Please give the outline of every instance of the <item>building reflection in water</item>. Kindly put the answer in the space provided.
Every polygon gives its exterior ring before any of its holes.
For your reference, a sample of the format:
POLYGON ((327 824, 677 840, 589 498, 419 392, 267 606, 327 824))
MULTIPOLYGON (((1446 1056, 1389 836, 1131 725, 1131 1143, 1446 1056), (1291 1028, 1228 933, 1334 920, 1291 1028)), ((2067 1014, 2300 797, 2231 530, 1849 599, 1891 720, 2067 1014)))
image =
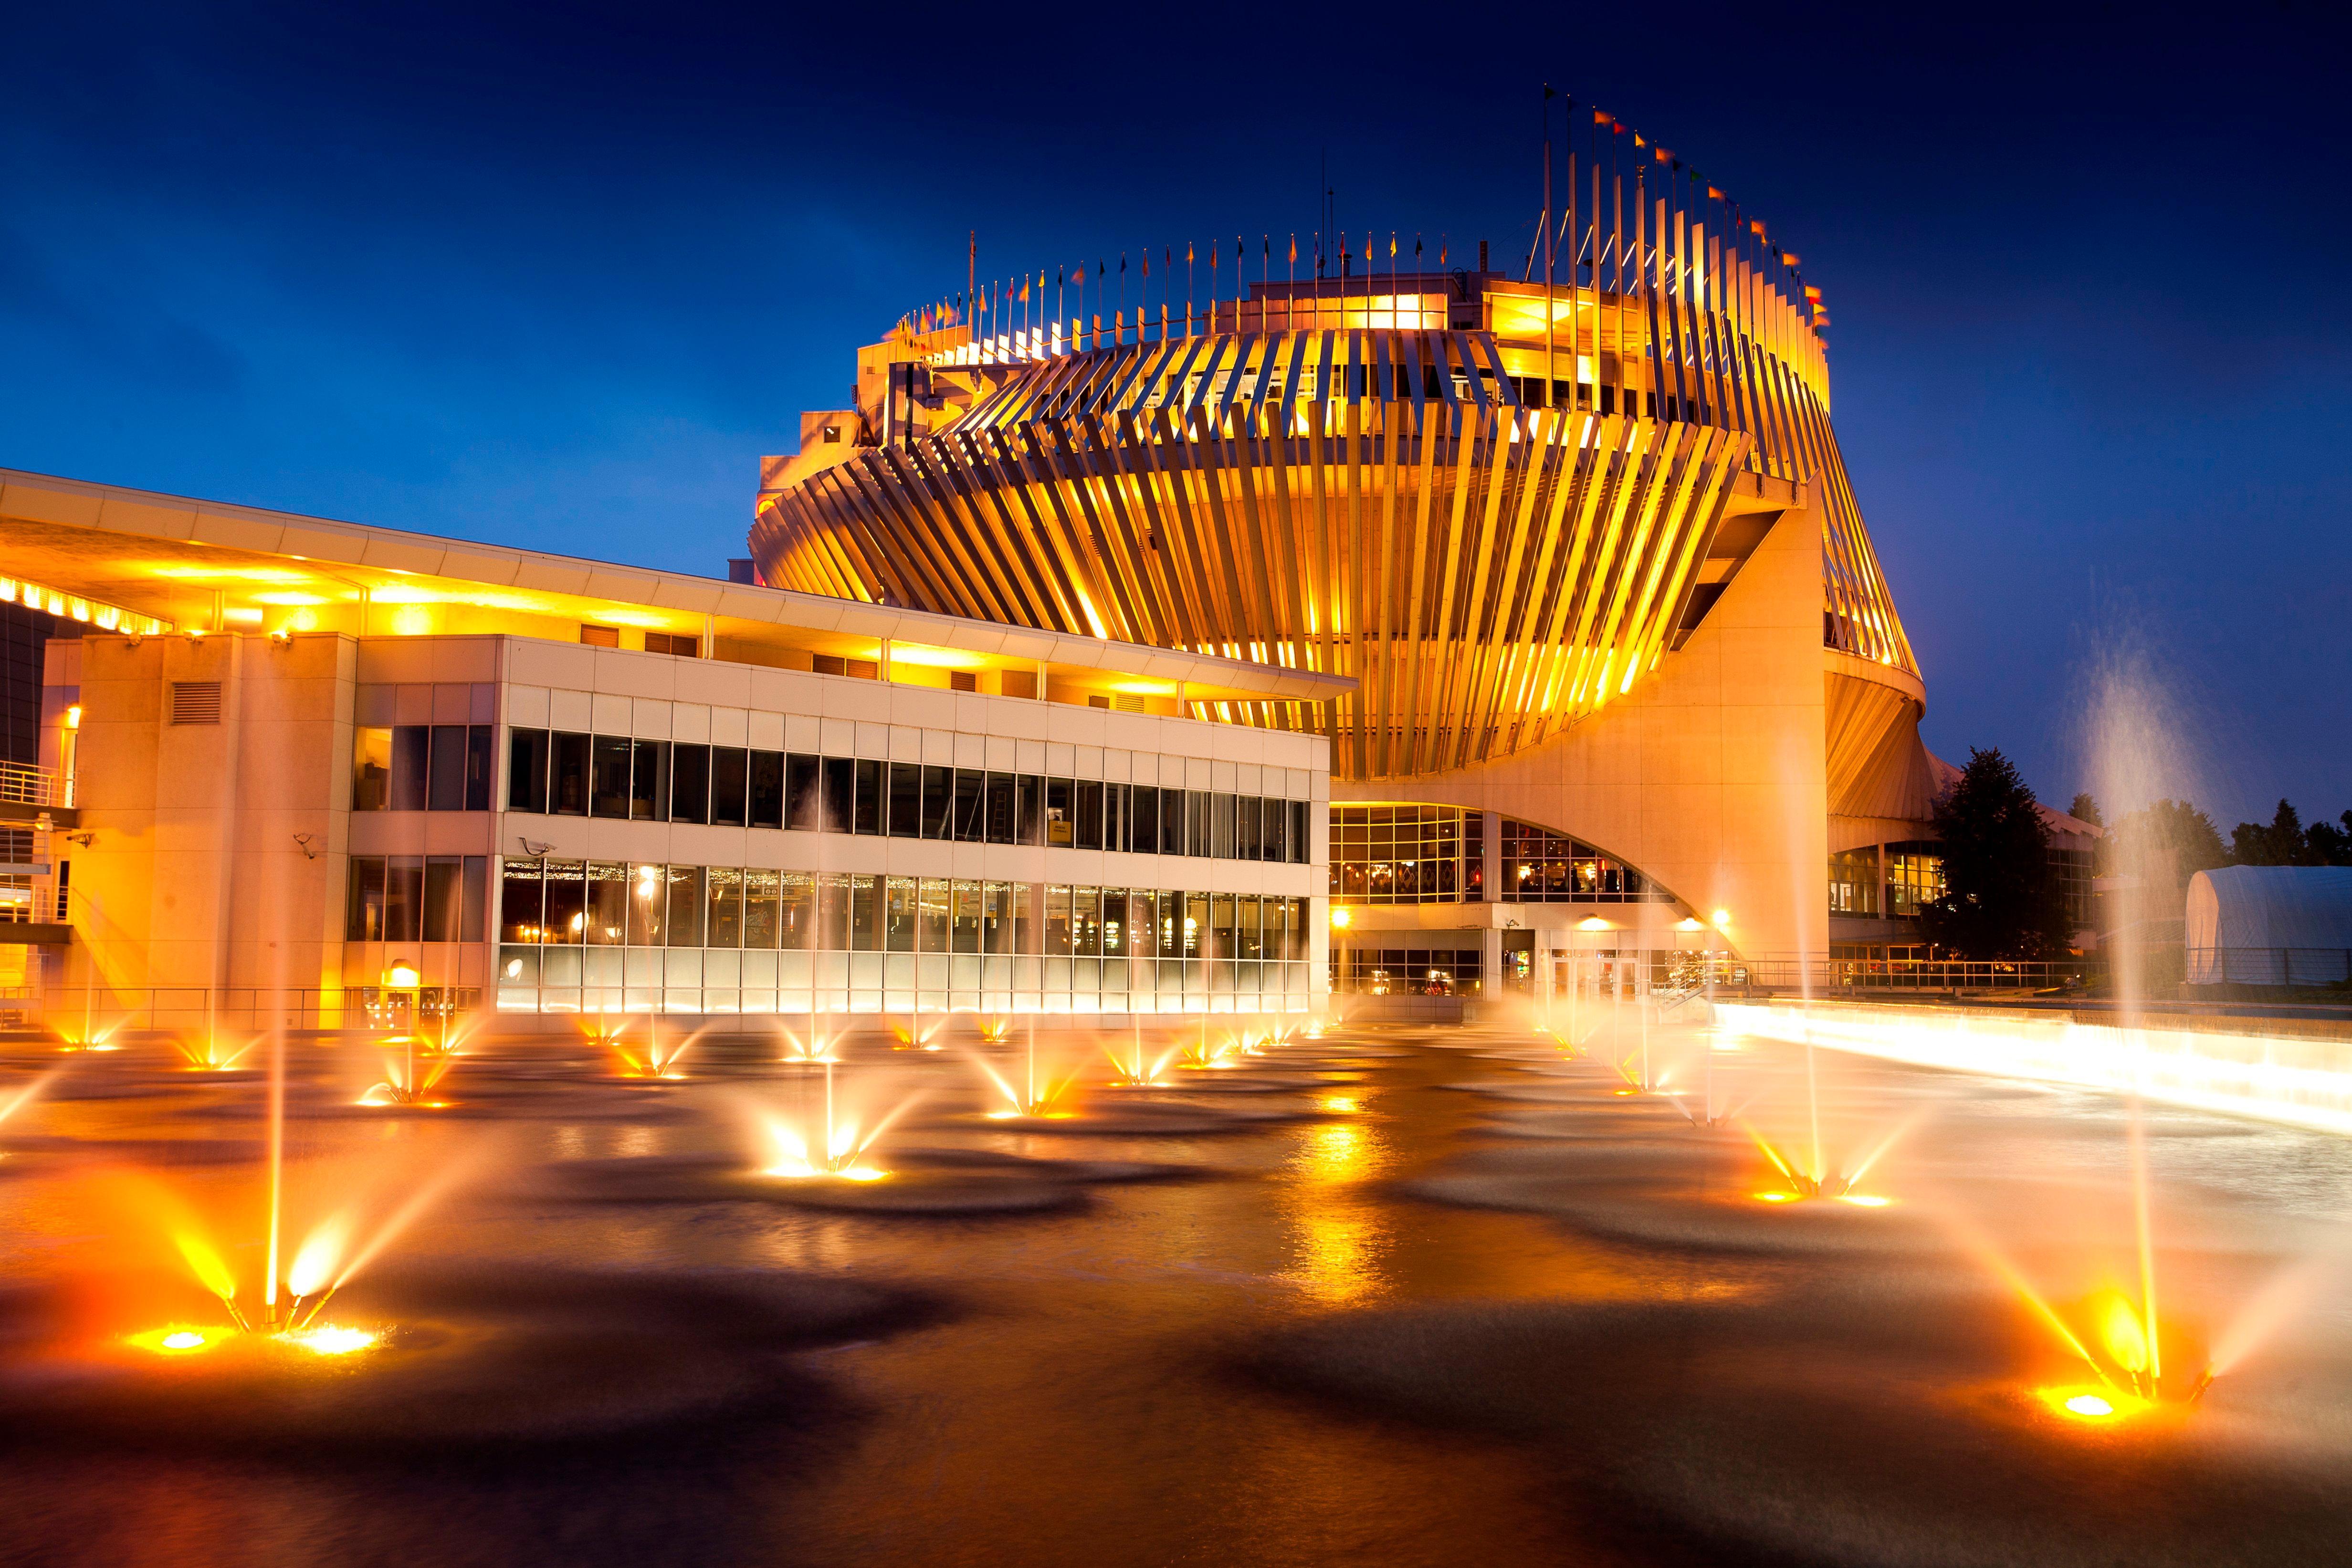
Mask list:
MULTIPOLYGON (((1389 1218, 1368 1197, 1363 1185, 1387 1168, 1392 1153, 1384 1136, 1360 1119, 1321 1123, 1302 1130, 1299 1145, 1286 1165, 1286 1212, 1296 1230, 1291 1261, 1280 1275, 1318 1302, 1337 1306, 1366 1301, 1385 1293, 1391 1282, 1382 1265, 1393 1241, 1389 1218)), ((1353 1116, 1360 1113, 1360 1096, 1326 1095, 1318 1107, 1330 1115, 1353 1116)))

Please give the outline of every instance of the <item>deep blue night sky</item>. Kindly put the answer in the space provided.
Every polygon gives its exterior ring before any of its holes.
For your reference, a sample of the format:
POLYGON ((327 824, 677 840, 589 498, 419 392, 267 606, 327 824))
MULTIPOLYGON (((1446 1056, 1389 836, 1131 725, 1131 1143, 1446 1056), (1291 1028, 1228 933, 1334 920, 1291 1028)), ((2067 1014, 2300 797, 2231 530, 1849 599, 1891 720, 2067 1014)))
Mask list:
POLYGON ((1948 758, 1999 744, 2050 800, 2084 784, 2084 698, 2101 649, 2127 641, 2178 693, 2186 742, 2173 779, 2229 824, 2286 794, 2330 817, 2352 803, 2352 570, 2344 461, 2352 411, 2352 236, 2344 26, 2320 6, 2251 3, 2166 19, 2140 8, 1977 10, 1956 21, 1759 5, 1716 20, 1691 7, 1395 9, 1276 9, 876 6, 828 23, 690 8, 61 7, 11 18, 0 154, 0 465, 712 573, 741 549, 760 452, 791 449, 797 410, 842 401, 856 343, 877 338, 902 308, 961 287, 966 230, 979 226, 983 276, 1224 234, 1311 230, 1326 155, 1343 226, 1450 235, 1457 261, 1484 235, 1500 257, 1523 256, 1537 201, 1537 85, 1547 78, 1671 145, 1769 223, 1830 301, 1838 434, 1929 685, 1928 744, 1948 758))

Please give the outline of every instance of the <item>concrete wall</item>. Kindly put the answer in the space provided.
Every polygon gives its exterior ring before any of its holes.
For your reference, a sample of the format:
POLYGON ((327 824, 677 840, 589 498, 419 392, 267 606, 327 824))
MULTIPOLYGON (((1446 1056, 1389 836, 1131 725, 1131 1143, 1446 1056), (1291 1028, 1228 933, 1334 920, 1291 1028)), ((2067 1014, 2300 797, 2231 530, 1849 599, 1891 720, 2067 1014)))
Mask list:
MULTIPOLYGON (((1729 914, 1721 936, 1708 941, 1748 956, 1803 953, 1826 957, 1826 820, 1821 517, 1801 507, 1783 514, 1685 645, 1616 702, 1545 744, 1488 765, 1425 779, 1340 788, 1344 799, 1431 801, 1491 810, 1571 835, 1641 870, 1706 920, 1718 909, 1729 914)), ((1412 924, 1494 925, 1507 920, 1560 934, 1590 916, 1650 928, 1649 946, 1674 946, 1668 929, 1679 913, 1643 905, 1497 904, 1484 912, 1452 907, 1412 911, 1412 924)), ((1385 926, 1392 913, 1358 910, 1358 925, 1385 926)))
POLYGON ((78 797, 89 844, 65 843, 59 858, 70 862, 74 922, 83 938, 69 966, 69 984, 94 956, 101 984, 116 987, 331 987, 340 980, 356 643, 337 633, 298 636, 288 642, 226 632, 203 639, 89 637, 73 649, 82 715, 78 748, 78 797), (173 684, 219 682, 222 706, 218 724, 169 723, 173 684))

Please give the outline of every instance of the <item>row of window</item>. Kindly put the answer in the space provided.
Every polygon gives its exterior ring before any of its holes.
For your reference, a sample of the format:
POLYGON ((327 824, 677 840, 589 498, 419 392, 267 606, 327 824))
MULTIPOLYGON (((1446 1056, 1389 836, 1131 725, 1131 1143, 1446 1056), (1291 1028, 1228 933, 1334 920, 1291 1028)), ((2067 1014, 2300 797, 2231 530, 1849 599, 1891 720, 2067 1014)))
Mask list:
POLYGON ((1672 896, 1631 867, 1570 838, 1520 821, 1506 818, 1500 822, 1502 898, 1503 902, 1610 903, 1669 901, 1672 896))
POLYGON ((1329 958, 1332 991, 1346 994, 1472 996, 1480 993, 1482 974, 1480 953, 1471 949, 1380 949, 1351 947, 1333 950, 1329 958))
POLYGON ((1332 897, 1348 902, 1378 904, 1475 902, 1484 897, 1484 813, 1450 807, 1410 805, 1333 806, 1330 815, 1329 886, 1332 897))
POLYGON ((1301 961, 951 956, 924 954, 561 947, 520 945, 499 948, 497 1000, 500 1010, 776 1014, 941 1011, 1223 1013, 1301 1012, 1312 1007, 1313 965, 1301 961))
POLYGON ((1829 859, 1829 906, 1831 913, 1866 918, 1877 918, 1882 912, 1895 918, 1917 917, 1923 905, 1941 896, 1945 889, 1940 845, 1924 841, 1866 847, 1833 854, 1829 859))
POLYGON ((859 834, 1305 863, 1311 860, 1310 802, 939 766, 531 729, 509 731, 509 810, 859 834))
MULTIPOLYGON (((1476 902, 1486 897, 1485 813, 1460 808, 1420 805, 1333 806, 1328 873, 1331 897, 1344 902, 1380 904, 1476 902)), ((1499 820, 1497 899, 1507 903, 1613 903, 1666 901, 1672 896, 1625 864, 1570 838, 1512 818, 1499 820)))
POLYGON ((1310 900, 1278 896, 647 863, 513 860, 501 870, 499 940, 509 945, 728 948, 1127 957, 1304 959, 1309 948, 1310 900))
POLYGON ((377 942, 479 942, 484 940, 488 858, 482 856, 354 856, 350 859, 347 895, 346 940, 377 942))
POLYGON ((354 733, 352 808, 355 810, 488 810, 491 800, 492 727, 486 725, 359 727, 354 733))

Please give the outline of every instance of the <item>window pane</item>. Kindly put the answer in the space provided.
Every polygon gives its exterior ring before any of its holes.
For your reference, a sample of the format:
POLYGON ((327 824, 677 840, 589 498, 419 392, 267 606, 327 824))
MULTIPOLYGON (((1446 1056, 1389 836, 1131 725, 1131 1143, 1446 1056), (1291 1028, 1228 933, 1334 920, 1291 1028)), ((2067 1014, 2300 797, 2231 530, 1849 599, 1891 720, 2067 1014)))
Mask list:
POLYGON ((1285 843, 1287 826, 1287 814, 1283 801, 1266 798, 1261 803, 1261 859, 1271 862, 1285 862, 1287 858, 1285 843))
POLYGON ((1074 783, 1069 779, 1048 779, 1045 788, 1045 843, 1050 846, 1070 847, 1074 842, 1074 783))
POLYGON ((628 945, 637 946, 662 946, 667 933, 666 878, 665 868, 660 864, 635 863, 630 869, 628 945))
POLYGON ((915 945, 915 904, 917 892, 915 879, 902 876, 890 876, 884 879, 884 894, 885 948, 894 952, 912 952, 915 945))
POLYGON ((1045 890, 1045 904, 1044 924, 1045 953, 1049 956, 1067 956, 1071 952, 1072 936, 1073 891, 1069 886, 1048 886, 1045 890))
POLYGON ((387 858, 385 940, 395 942, 414 942, 419 940, 423 896, 423 856, 396 856, 387 858))
POLYGON ((1290 829, 1288 842, 1290 862, 1296 864, 1311 864, 1311 828, 1310 801, 1293 801, 1289 803, 1290 829))
POLYGON ((383 856, 353 856, 349 863, 346 939, 352 941, 382 941, 385 885, 385 865, 383 856))
MULTIPOLYGON (((711 748, 706 745, 681 743, 672 747, 669 820, 698 823, 707 821, 710 793, 711 748)), ((647 743, 638 742, 641 753, 647 743)))
POLYGON ((825 821, 820 781, 822 770, 820 758, 807 754, 788 754, 784 762, 786 802, 784 824, 792 830, 810 831, 824 831, 833 826, 825 821))
POLYGON ((488 810, 490 805, 493 773, 492 726, 468 726, 467 735, 465 796, 464 809, 469 810, 488 810))
POLYGON ((880 950, 882 931, 880 878, 870 875, 851 875, 850 880, 850 947, 853 951, 872 952, 880 950))
POLYGON ((822 780, 821 812, 822 831, 848 834, 853 827, 856 763, 845 757, 820 758, 822 780))
POLYGON ((1133 789, 1128 848, 1134 853, 1157 853, 1159 846, 1160 790, 1154 786, 1137 785, 1133 789))
POLYGON ((551 814, 588 815, 591 795, 590 736, 575 733, 555 733, 551 737, 551 765, 549 808, 551 814))
POLYGON ((749 754, 744 748, 714 747, 710 750, 710 787, 709 821, 716 825, 745 826, 749 780, 749 754))
POLYGON ((586 870, 586 901, 583 938, 586 944, 602 946, 623 946, 628 935, 630 889, 628 867, 619 862, 588 862, 586 870))
POLYGON ((674 947, 699 947, 703 942, 703 871, 700 867, 674 865, 667 868, 667 946, 674 947))
POLYGON ((950 883, 944 879, 923 878, 918 888, 917 950, 928 954, 946 953, 949 949, 951 890, 950 883))
POLYGON ((500 894, 500 940, 507 943, 537 943, 542 922, 542 864, 536 861, 509 860, 502 865, 500 894))
POLYGON ((550 752, 550 732, 541 729, 515 729, 509 731, 509 789, 507 809, 542 814, 547 810, 550 752))
POLYGON ((975 769, 956 769, 954 776, 954 800, 951 836, 959 841, 979 842, 985 841, 984 804, 986 774, 975 769))
POLYGON ((785 755, 780 752, 758 751, 751 754, 748 777, 748 825, 757 828, 780 829, 785 824, 785 755))
MULTIPOLYGON (((773 949, 779 946, 782 911, 780 900, 785 874, 774 870, 753 868, 743 872, 744 904, 742 944, 746 949, 773 949)), ((796 873, 805 881, 806 873, 796 873)))
POLYGON ((1036 954, 1040 949, 1041 934, 1037 921, 1036 891, 1034 884, 1023 883, 1011 884, 1013 901, 1013 950, 1016 955, 1036 954))
POLYGON ((575 946, 583 941, 585 921, 585 868, 582 862, 550 861, 545 867, 544 942, 575 946))
POLYGON ((428 942, 448 942, 457 940, 460 922, 462 859, 455 856, 431 856, 426 859, 422 915, 422 940, 428 942))
POLYGON ((1045 781, 1041 777, 1024 775, 1018 778, 1016 839, 1022 845, 1036 845, 1045 842, 1046 790, 1045 781))
POLYGON ((923 836, 923 768, 919 762, 894 762, 889 765, 888 780, 890 793, 889 832, 893 839, 918 839, 923 836))
POLYGON ((740 947, 743 944, 743 873, 738 868, 712 867, 706 873, 706 945, 711 947, 740 947))
POLYGON ((786 950, 803 951, 817 946, 820 930, 817 896, 818 879, 814 873, 796 872, 780 873, 780 904, 778 918, 778 946, 786 950))
POLYGON ((390 798, 392 810, 426 810, 430 726, 400 726, 394 728, 390 798))
POLYGON ((435 810, 460 810, 464 809, 467 755, 467 727, 461 725, 430 727, 430 760, 428 775, 427 809, 435 810))
POLYGON ((1159 850, 1161 854, 1179 855, 1186 853, 1186 794, 1181 790, 1167 789, 1160 790, 1160 813, 1159 850))
POLYGON ((881 835, 884 831, 883 763, 870 759, 856 759, 853 764, 856 783, 852 817, 855 832, 863 835, 881 835))
POLYGON ((1102 954, 1106 957, 1122 958, 1128 956, 1126 908, 1127 895, 1125 889, 1103 889, 1100 895, 1099 918, 1102 954))
POLYGON ((953 769, 940 767, 925 767, 923 771, 920 837, 941 841, 951 836, 953 769))
POLYGON ((957 880, 952 886, 950 951, 959 954, 979 954, 982 950, 982 929, 983 908, 982 883, 974 880, 957 880))
POLYGON ((1013 952, 1015 933, 1012 916, 1012 884, 1001 882, 983 883, 982 951, 992 955, 1008 955, 1013 952))
POLYGON ((1104 786, 1099 780, 1079 780, 1076 787, 1076 812, 1075 846, 1086 850, 1099 850, 1102 846, 1104 786))
POLYGON ((630 816, 635 820, 663 821, 668 818, 668 797, 670 787, 670 746, 667 742, 639 740, 634 742, 631 778, 630 816))
POLYGON ((392 731, 387 727, 361 727, 354 731, 353 783, 353 810, 380 810, 389 809, 392 731))
POLYGON ((1014 776, 1003 773, 987 774, 986 842, 1010 844, 1016 841, 1017 810, 1017 792, 1014 776))
POLYGON ((1106 782, 1103 789, 1102 849, 1119 851, 1126 849, 1130 787, 1124 783, 1106 782))
POLYGON ((462 865, 461 911, 457 941, 478 942, 485 940, 488 856, 464 856, 462 865))
POLYGON ((1263 944, 1260 907, 1261 900, 1255 895, 1244 894, 1236 899, 1236 923, 1235 956, 1255 961, 1266 956, 1263 944))
POLYGON ((1188 801, 1188 830, 1189 853, 1197 857, 1212 856, 1214 846, 1212 801, 1213 798, 1208 791, 1189 791, 1188 801))
POLYGON ((598 737, 593 739, 593 814, 601 818, 626 818, 629 814, 632 780, 631 742, 625 737, 598 737))
POLYGON ((848 876, 844 873, 826 873, 818 877, 818 948, 827 951, 846 951, 850 946, 851 927, 851 889, 848 876))

